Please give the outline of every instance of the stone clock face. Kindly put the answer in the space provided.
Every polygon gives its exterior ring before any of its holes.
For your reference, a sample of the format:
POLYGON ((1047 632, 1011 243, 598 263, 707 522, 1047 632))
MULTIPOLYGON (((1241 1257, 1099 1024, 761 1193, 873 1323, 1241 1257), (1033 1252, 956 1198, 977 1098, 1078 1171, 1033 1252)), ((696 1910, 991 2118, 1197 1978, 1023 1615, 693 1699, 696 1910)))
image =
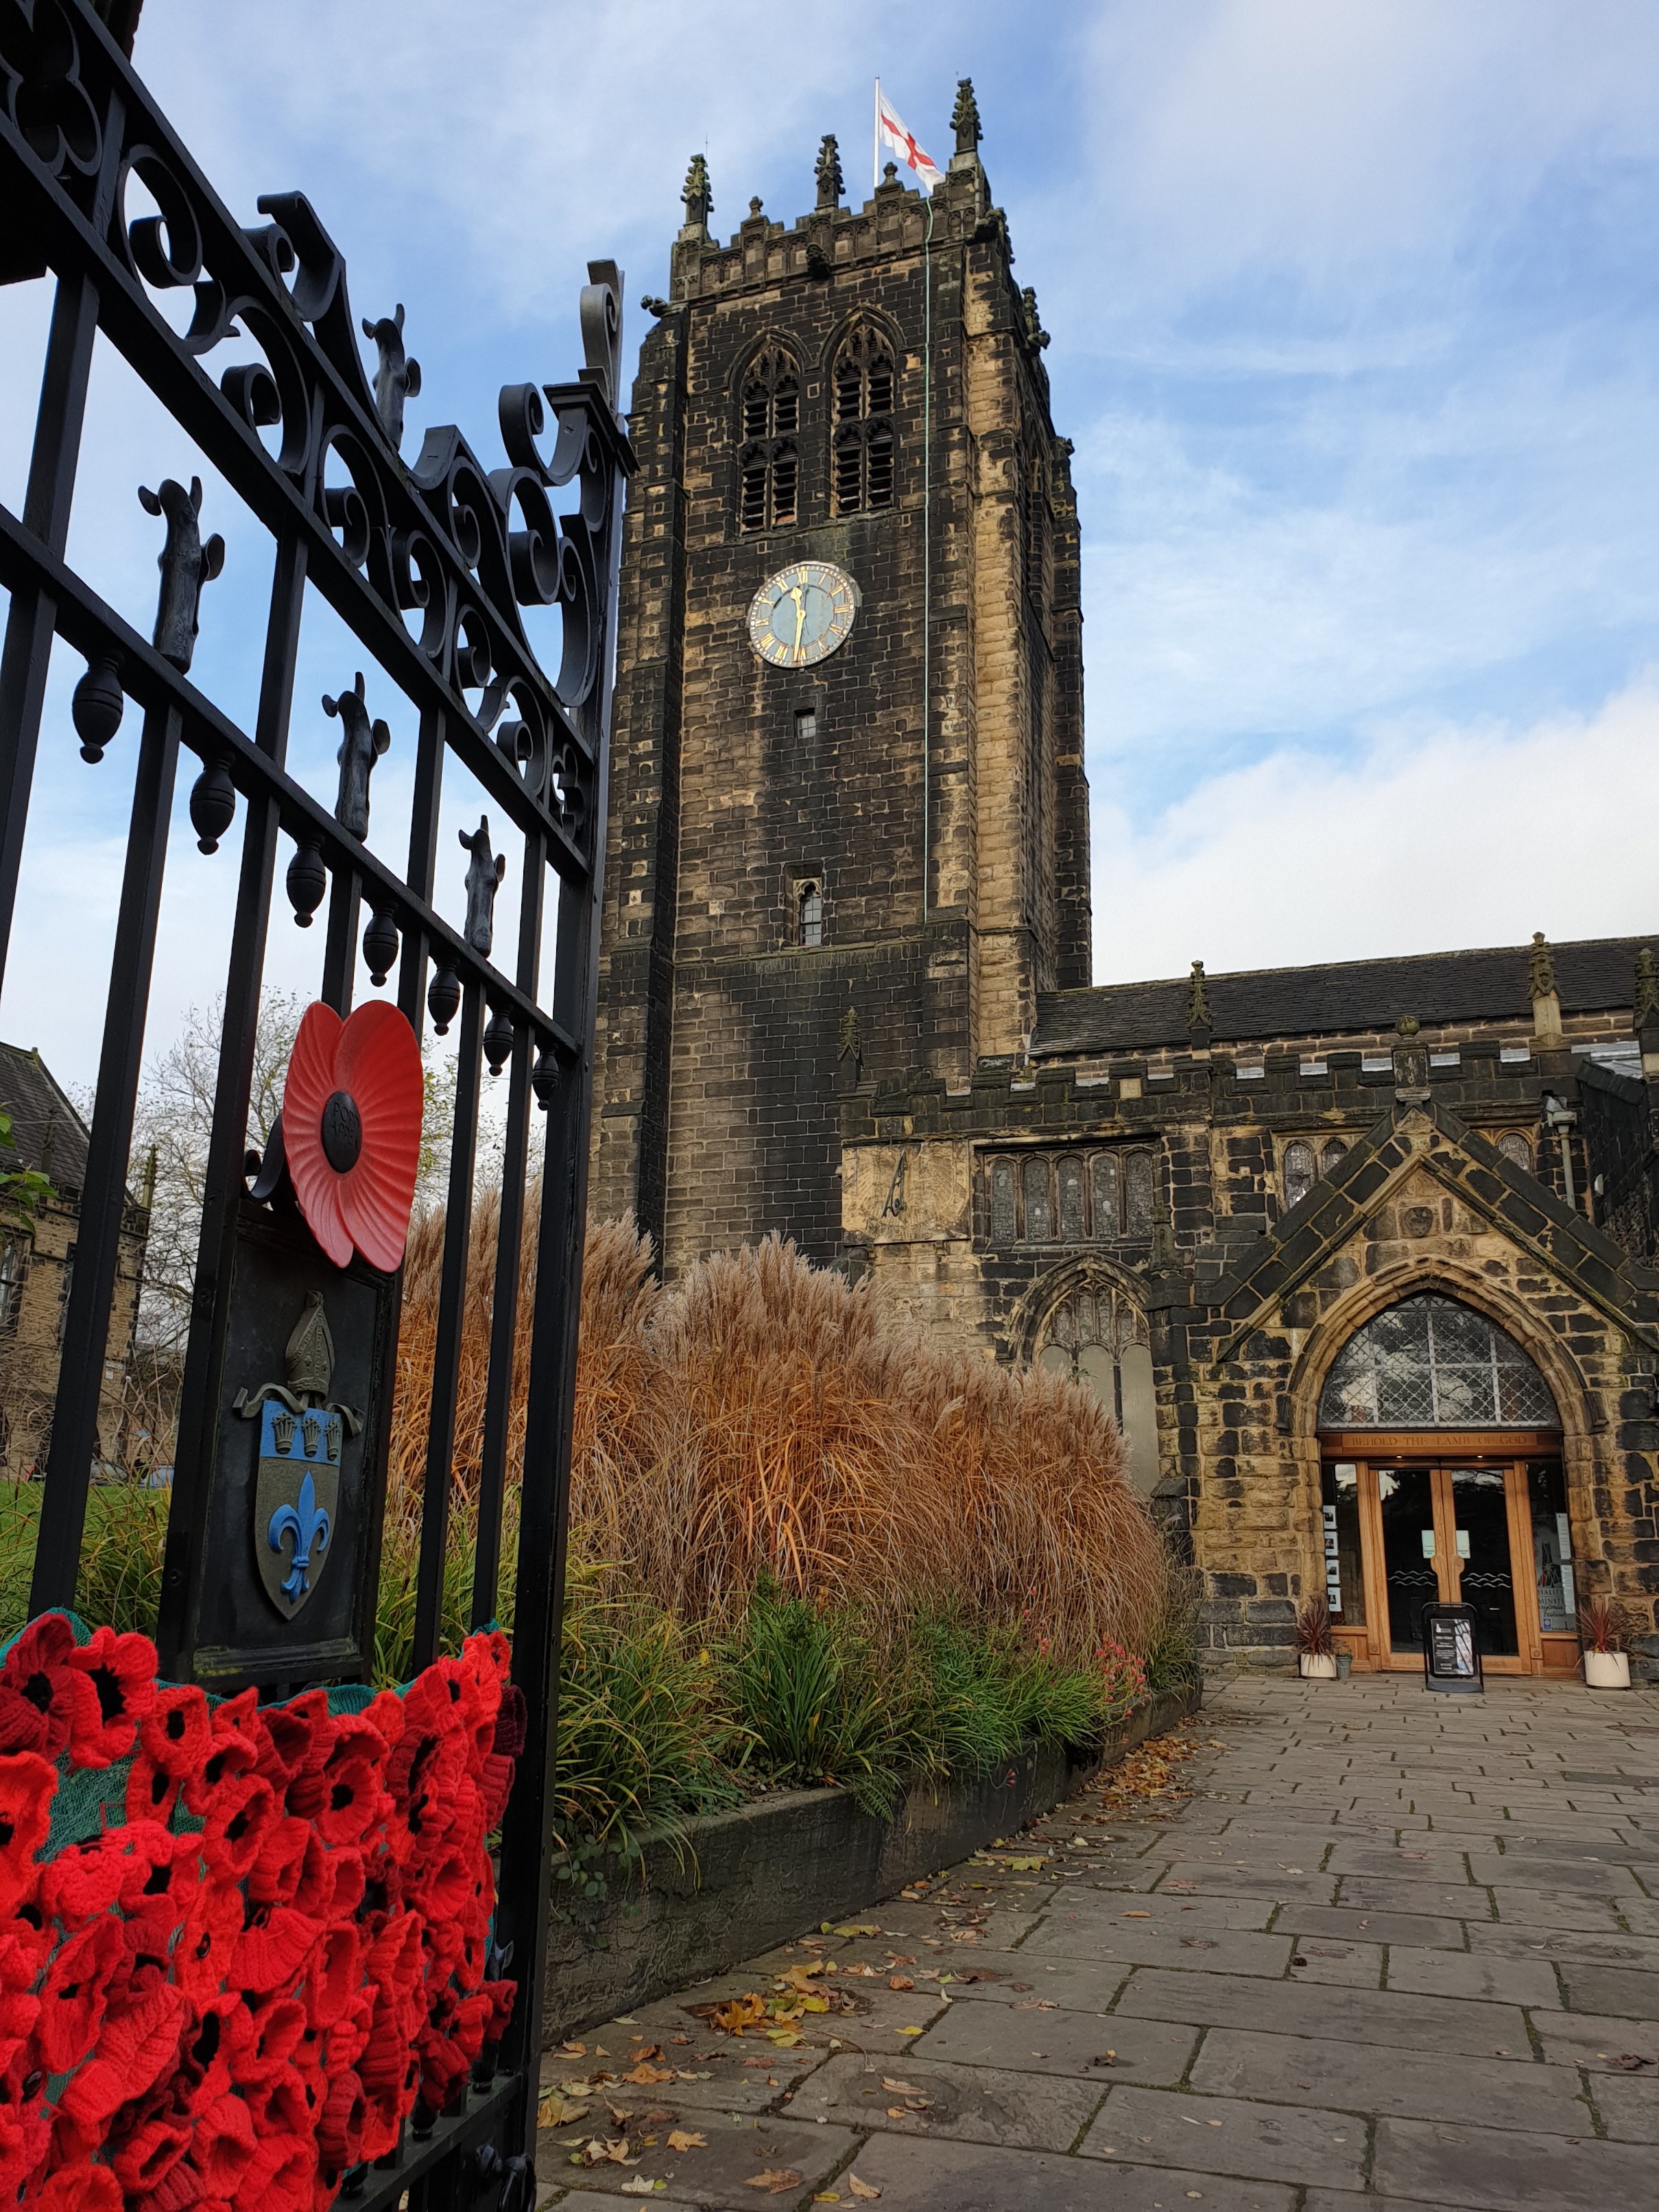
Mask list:
POLYGON ((832 564, 809 560, 784 568, 768 580, 755 596, 749 612, 749 639, 757 655, 775 667, 799 668, 818 663, 838 648, 848 636, 860 605, 860 592, 850 575, 832 564))

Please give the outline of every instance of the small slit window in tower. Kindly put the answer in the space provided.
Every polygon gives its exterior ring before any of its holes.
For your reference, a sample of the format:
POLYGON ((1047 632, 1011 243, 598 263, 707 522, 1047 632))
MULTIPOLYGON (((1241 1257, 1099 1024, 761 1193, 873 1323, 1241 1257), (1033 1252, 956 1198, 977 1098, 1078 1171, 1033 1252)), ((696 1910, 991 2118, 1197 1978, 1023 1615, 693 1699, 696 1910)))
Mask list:
POLYGON ((794 718, 796 739, 799 744, 810 744, 816 740, 817 733, 817 720, 815 708, 797 709, 794 718))
POLYGON ((823 908, 820 884, 810 881, 801 884, 798 890, 798 944, 805 948, 820 948, 823 940, 823 908))

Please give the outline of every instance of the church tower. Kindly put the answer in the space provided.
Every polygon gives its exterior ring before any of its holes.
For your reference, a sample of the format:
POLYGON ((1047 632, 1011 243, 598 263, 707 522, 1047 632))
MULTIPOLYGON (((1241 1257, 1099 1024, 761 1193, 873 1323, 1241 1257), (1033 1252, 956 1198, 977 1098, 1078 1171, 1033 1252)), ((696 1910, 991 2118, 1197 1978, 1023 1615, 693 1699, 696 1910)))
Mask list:
POLYGON ((728 244, 711 234, 712 185, 702 156, 691 161, 667 300, 652 300, 630 420, 638 462, 627 520, 604 921, 591 1206, 595 1218, 631 1211, 656 1239, 666 1270, 778 1229, 820 1261, 841 1250, 840 1103, 855 1087, 927 1076, 961 1088, 982 1060, 1024 1057, 1040 991, 1090 981, 1088 810, 1084 767, 1078 533, 1067 442, 1054 434, 1036 296, 1017 284, 1005 216, 989 199, 973 88, 964 81, 956 102, 954 158, 930 201, 887 175, 862 206, 848 207, 835 138, 822 141, 813 210, 790 225, 770 221, 757 198, 728 244))

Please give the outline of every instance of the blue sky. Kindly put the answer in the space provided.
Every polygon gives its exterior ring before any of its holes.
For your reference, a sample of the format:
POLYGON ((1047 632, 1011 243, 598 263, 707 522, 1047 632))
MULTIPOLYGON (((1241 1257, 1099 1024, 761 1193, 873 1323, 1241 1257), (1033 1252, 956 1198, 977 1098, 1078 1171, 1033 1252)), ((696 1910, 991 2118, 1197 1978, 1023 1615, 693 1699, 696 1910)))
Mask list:
MULTIPOLYGON (((619 0, 598 10, 521 0, 149 0, 137 60, 231 207, 252 219, 258 191, 301 186, 348 253, 356 313, 403 301, 425 378, 405 451, 428 422, 457 420, 491 459, 497 385, 569 372, 582 263, 608 254, 628 270, 632 348, 641 292, 661 290, 687 156, 707 149, 720 230, 734 228, 753 192, 785 221, 808 207, 818 134, 838 131, 850 187, 866 190, 873 74, 926 146, 943 155, 957 76, 976 80, 988 171, 1048 329, 1056 425, 1073 439, 1084 536, 1090 774, 1094 793, 1097 971, 1100 980, 1399 951, 1649 928, 1659 706, 1659 10, 1613 0, 1574 8, 1529 0, 1136 0, 905 10, 845 0, 830 14, 619 0)), ((64 980, 106 960, 126 769, 72 766, 61 735, 36 805, 38 951, 0 1006, 0 1029, 76 1064, 87 1050, 64 980)), ((112 362, 100 368, 74 550, 113 600, 149 625, 155 537, 132 488, 193 465, 183 442, 112 362)), ((210 516, 231 536, 231 561, 207 599, 198 675, 236 713, 250 707, 270 556, 209 479, 210 516)), ((214 990, 232 868, 221 860, 169 882, 155 1028, 214 990)), ((0 495, 16 504, 46 303, 31 289, 0 296, 0 495)), ((349 682, 356 650, 319 613, 307 638, 301 700, 349 682)), ((330 791, 337 730, 307 706, 296 757, 330 791)), ((405 791, 398 745, 376 775, 376 831, 395 847, 405 791)), ((319 950, 281 924, 277 970, 303 989, 319 950)))

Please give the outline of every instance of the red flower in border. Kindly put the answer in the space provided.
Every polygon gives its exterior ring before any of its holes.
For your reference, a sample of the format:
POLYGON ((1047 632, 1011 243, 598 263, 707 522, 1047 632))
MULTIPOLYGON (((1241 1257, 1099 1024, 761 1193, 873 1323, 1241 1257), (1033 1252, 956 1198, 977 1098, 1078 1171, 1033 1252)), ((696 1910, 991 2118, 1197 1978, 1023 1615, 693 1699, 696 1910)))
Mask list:
POLYGON ((9 1914, 33 1889, 37 1876, 34 1856, 45 1843, 50 1828, 52 1803, 58 1782, 56 1768, 36 1753, 26 1751, 0 1757, 0 1914, 9 1914))
POLYGON ((418 1171, 423 1095, 420 1048, 412 1027, 399 1009, 385 1001, 368 1001, 344 1020, 321 1002, 306 1008, 291 1054, 283 1103, 283 1149, 301 1212, 319 1245, 338 1267, 349 1265, 355 1248, 371 1265, 390 1273, 402 1263, 418 1171))
POLYGON ((77 2160, 74 2165, 62 2166, 46 2179, 33 2202, 33 2212, 124 2212, 122 2187, 111 2166, 77 2160))
POLYGON ((106 1913, 96 1917, 60 1947, 52 1960, 41 1996, 41 2011, 36 2033, 42 2061, 48 2073, 65 2073, 78 2064, 95 2042, 106 2006, 108 1977, 125 1952, 122 1923, 106 1913))
POLYGON ((204 1860, 210 1874, 222 1881, 240 1882, 247 1877, 277 1816, 276 1802, 270 1784, 259 1776, 242 1776, 219 1794, 207 1818, 201 1841, 204 1860))

